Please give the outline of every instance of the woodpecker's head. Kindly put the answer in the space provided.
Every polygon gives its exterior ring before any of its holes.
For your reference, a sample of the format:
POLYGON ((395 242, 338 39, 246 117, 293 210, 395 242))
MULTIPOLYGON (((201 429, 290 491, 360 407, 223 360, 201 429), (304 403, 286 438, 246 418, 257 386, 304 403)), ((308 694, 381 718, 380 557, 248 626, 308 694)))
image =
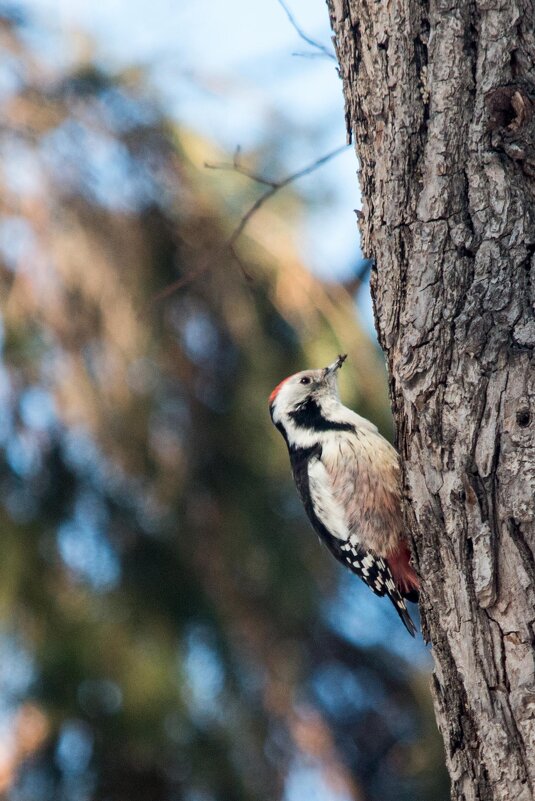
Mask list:
POLYGON ((323 420, 328 420, 334 408, 340 405, 337 384, 337 372, 347 357, 341 354, 334 363, 322 369, 306 370, 295 374, 282 381, 272 392, 269 398, 269 407, 271 416, 275 425, 287 432, 291 429, 300 428, 321 430, 323 420))

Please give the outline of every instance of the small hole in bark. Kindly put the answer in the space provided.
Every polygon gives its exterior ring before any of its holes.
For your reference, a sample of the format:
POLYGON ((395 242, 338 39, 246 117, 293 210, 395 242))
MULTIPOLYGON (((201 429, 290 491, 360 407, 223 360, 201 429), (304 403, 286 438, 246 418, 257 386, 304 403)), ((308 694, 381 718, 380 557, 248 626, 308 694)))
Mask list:
POLYGON ((525 428, 529 426, 531 421, 531 415, 529 409, 522 409, 517 412, 516 417, 517 423, 521 428, 525 428))
POLYGON ((496 88, 487 94, 485 98, 486 105, 489 112, 489 127, 492 132, 502 128, 510 133, 518 130, 531 120, 533 113, 533 105, 531 100, 528 96, 519 86, 511 85, 496 88))
POLYGON ((487 107, 490 113, 490 127, 492 131, 501 128, 505 128, 511 123, 515 116, 514 108, 512 107, 511 100, 514 90, 512 87, 500 87, 489 93, 485 98, 487 107))

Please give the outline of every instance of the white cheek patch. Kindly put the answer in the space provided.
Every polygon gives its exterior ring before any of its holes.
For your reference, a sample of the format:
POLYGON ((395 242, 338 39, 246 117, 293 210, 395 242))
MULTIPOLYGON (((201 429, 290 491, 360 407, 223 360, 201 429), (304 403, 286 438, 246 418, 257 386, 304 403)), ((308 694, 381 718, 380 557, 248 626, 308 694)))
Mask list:
POLYGON ((309 490, 314 510, 318 518, 332 536, 342 540, 348 540, 349 532, 346 522, 343 508, 335 499, 330 489, 330 477, 321 461, 317 459, 311 459, 308 466, 309 490))

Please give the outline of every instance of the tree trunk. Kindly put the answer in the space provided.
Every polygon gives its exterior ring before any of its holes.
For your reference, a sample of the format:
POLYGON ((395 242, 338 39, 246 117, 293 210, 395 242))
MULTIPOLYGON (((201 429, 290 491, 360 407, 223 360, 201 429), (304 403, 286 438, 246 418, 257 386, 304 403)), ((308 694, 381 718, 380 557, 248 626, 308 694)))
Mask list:
POLYGON ((363 250, 376 261, 372 285, 378 333, 388 360, 393 405, 404 468, 408 527, 412 530, 415 562, 422 579, 421 609, 424 635, 432 641, 435 667, 433 684, 437 719, 444 737, 453 799, 525 801, 535 798, 535 687, 534 683, 535 563, 534 495, 535 491, 535 372, 533 368, 535 279, 535 9, 532 0, 327 0, 344 87, 348 131, 354 135, 361 166, 363 250))

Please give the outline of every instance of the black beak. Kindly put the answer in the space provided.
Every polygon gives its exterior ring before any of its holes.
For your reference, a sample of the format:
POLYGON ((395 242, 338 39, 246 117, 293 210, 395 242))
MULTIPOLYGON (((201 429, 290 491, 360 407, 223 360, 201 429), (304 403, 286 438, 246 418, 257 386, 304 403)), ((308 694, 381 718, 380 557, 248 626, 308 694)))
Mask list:
POLYGON ((338 356, 337 360, 330 365, 324 369, 324 373, 323 378, 325 379, 329 377, 335 373, 343 364, 347 357, 347 354, 343 354, 338 356))

